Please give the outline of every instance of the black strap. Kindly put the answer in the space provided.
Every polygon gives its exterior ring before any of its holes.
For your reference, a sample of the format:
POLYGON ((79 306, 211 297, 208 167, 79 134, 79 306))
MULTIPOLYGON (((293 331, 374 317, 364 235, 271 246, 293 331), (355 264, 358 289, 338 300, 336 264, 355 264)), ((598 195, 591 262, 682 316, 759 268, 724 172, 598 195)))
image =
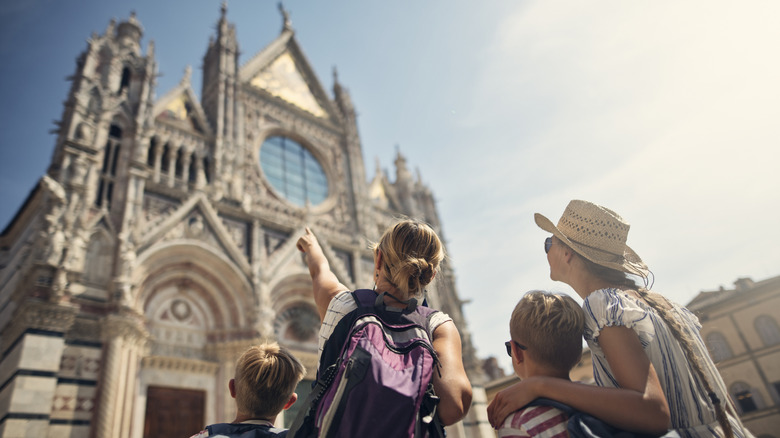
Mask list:
POLYGON ((402 300, 387 292, 383 292, 378 295, 373 305, 378 308, 383 308, 388 311, 397 312, 412 312, 416 309, 417 305, 417 299, 413 297, 406 301, 402 300), (407 307, 399 308, 390 306, 386 306, 384 302, 384 296, 389 296, 394 300, 400 303, 405 305, 407 307))
POLYGON ((303 426, 307 419, 312 418, 312 423, 315 410, 319 400, 330 385, 334 375, 337 370, 338 364, 333 364, 325 370, 325 371, 317 380, 309 395, 302 405, 302 409, 298 413, 289 429, 289 437, 294 438, 297 432, 301 431, 303 426))

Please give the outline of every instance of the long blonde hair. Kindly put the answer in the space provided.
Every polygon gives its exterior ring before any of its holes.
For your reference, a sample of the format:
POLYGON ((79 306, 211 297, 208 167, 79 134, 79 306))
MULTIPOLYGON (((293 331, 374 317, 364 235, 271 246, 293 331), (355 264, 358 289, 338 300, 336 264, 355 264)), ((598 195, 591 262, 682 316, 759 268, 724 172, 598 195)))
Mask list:
POLYGON ((382 273, 389 283, 404 295, 404 299, 423 296, 424 289, 432 280, 445 254, 441 240, 430 226, 420 221, 406 219, 388 228, 378 242, 371 246, 376 258, 377 250, 381 252, 383 259, 382 273))

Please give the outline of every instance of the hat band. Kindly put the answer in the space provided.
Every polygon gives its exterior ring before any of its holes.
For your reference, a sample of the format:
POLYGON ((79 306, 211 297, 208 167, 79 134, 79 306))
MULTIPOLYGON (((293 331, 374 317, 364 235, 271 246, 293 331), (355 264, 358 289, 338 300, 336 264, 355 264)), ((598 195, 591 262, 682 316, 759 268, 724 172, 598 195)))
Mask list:
POLYGON ((617 258, 616 262, 621 262, 625 260, 624 254, 618 254, 596 247, 591 246, 580 242, 567 236, 568 239, 574 243, 592 250, 596 251, 613 256, 617 258))

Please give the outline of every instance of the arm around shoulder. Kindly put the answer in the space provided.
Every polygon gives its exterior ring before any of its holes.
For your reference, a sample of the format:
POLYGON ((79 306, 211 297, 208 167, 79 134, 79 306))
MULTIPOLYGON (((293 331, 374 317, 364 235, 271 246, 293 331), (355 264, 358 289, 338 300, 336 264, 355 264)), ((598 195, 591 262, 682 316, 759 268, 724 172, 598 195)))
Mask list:
POLYGON ((433 345, 440 362, 440 374, 434 370, 433 382, 435 391, 440 400, 437 410, 440 420, 445 426, 453 424, 461 420, 467 414, 471 404, 472 396, 472 388, 462 361, 462 352, 461 339, 454 322, 449 321, 440 325, 435 331, 433 337, 433 345))
POLYGON ((620 385, 619 389, 576 383, 558 378, 534 376, 526 379, 500 392, 496 395, 488 408, 488 415, 492 425, 497 428, 510 413, 522 407, 536 398, 544 397, 559 401, 577 410, 587 413, 615 426, 629 431, 656 434, 666 433, 670 424, 670 414, 668 405, 655 370, 641 346, 639 339, 632 330, 622 326, 613 326, 603 328, 599 337, 599 342, 616 379, 620 385))

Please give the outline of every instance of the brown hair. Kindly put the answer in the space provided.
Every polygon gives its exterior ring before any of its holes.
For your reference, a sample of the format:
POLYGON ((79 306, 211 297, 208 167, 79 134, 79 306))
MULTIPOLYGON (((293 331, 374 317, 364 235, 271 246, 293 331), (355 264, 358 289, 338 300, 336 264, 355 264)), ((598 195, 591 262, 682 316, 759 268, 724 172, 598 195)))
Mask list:
POLYGON ((526 346, 535 360, 546 366, 555 370, 568 373, 580 360, 582 352, 582 337, 584 329, 584 314, 580 306, 569 296, 536 290, 526 293, 515 307, 510 320, 510 332, 513 340, 526 346))
POLYGON ((442 243, 437 235, 429 225, 419 221, 408 219, 393 225, 385 231, 379 242, 372 245, 373 252, 381 251, 383 258, 382 272, 388 281, 408 298, 422 295, 424 287, 431 282, 438 267, 445 255, 442 243))
POLYGON ((243 412, 251 415, 255 418, 266 419, 276 416, 283 408, 293 393, 298 383, 306 373, 305 366, 286 349, 274 342, 250 347, 238 360, 236 365, 235 378, 236 401, 239 412, 243 412))
MULTIPOLYGON (((637 291, 645 302, 661 317, 671 331, 683 351, 695 374, 703 385, 709 396, 715 410, 716 417, 724 432, 726 438, 734 438, 733 428, 728 420, 723 402, 719 400, 710 381, 705 374, 701 356, 697 354, 693 339, 672 312, 673 305, 666 297, 639 286, 626 273, 599 265, 588 260, 578 254, 579 258, 583 261, 585 269, 594 276, 608 283, 618 287, 637 291)), ((562 242, 560 242, 563 246, 569 247, 562 242)))

